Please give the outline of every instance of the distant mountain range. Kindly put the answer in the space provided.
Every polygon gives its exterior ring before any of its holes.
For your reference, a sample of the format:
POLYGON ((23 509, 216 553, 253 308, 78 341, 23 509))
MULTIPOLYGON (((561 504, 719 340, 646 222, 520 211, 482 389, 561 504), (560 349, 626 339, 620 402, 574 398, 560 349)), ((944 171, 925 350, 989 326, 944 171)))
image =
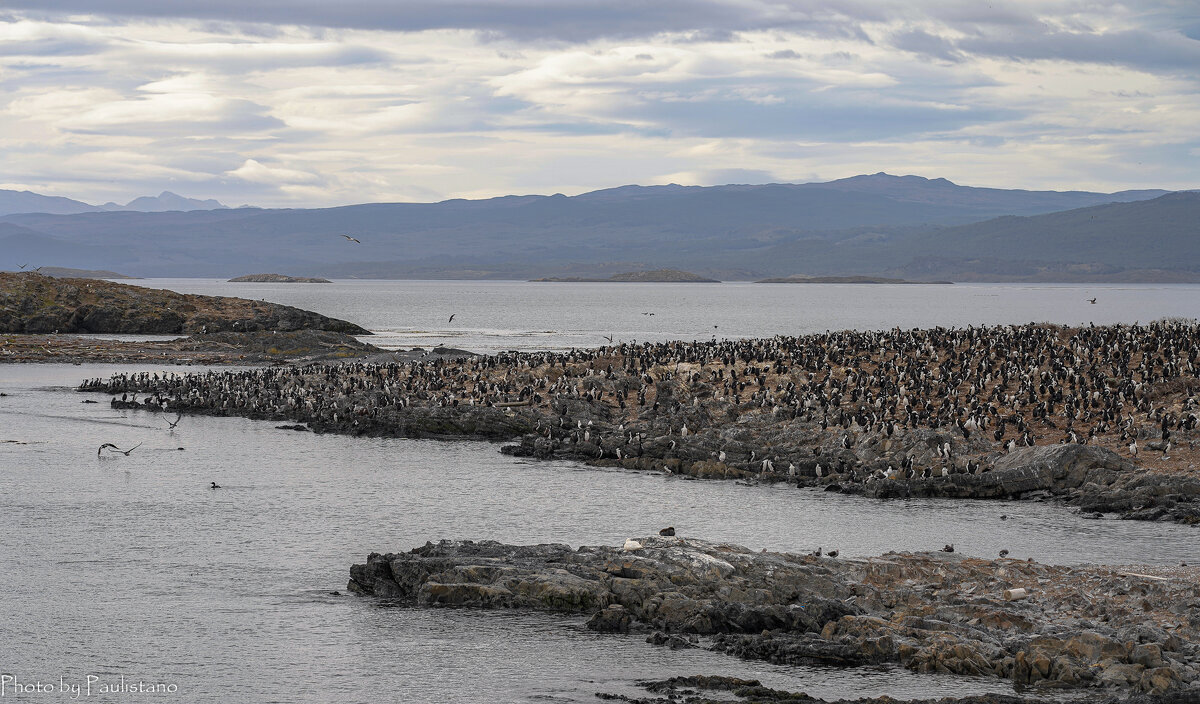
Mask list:
POLYGON ((714 186, 626 186, 573 196, 509 196, 484 200, 451 200, 438 203, 375 203, 334 208, 273 210, 251 208, 156 212, 24 213, 0 217, 0 269, 25 264, 111 269, 138 276, 228 276, 249 270, 280 271, 331 278, 478 278, 607 277, 617 272, 678 268, 725 281, 787 276, 878 276, 916 280, 1096 280, 1200 281, 1200 194, 1151 190, 1109 193, 1008 190, 959 186, 945 180, 878 173, 823 183, 714 186))
POLYGON ((46 196, 28 191, 0 190, 0 216, 23 213, 74 214, 90 212, 121 211, 156 212, 224 209, 228 207, 213 199, 201 200, 183 197, 168 191, 163 191, 158 197, 146 196, 137 198, 124 205, 111 202, 98 206, 59 196, 46 196))

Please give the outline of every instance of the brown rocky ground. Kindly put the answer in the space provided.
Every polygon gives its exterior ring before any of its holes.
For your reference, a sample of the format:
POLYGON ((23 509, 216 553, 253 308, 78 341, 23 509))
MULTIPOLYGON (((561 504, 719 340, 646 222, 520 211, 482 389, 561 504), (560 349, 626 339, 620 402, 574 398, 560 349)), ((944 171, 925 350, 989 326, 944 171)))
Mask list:
POLYGON ((914 671, 1008 678, 1016 685, 1149 693, 1187 692, 1200 697, 1200 568, 1053 566, 1013 560, 985 560, 941 553, 890 553, 877 558, 848 560, 752 551, 735 545, 658 536, 628 541, 624 547, 551 545, 515 546, 493 542, 443 541, 404 553, 374 554, 351 568, 349 590, 414 605, 490 608, 529 608, 589 616, 588 628, 613 633, 650 632, 649 641, 672 647, 696 647, 779 663, 846 665, 895 662, 914 671), (1027 590, 1026 598, 1007 598, 1016 587, 1027 590))
POLYGON ((0 332, 37 334, 60 333, 189 334, 224 332, 291 331, 305 329, 323 330, 355 335, 370 335, 369 331, 353 324, 289 306, 236 298, 183 294, 94 279, 47 277, 34 272, 22 273, 0 272, 0 332))

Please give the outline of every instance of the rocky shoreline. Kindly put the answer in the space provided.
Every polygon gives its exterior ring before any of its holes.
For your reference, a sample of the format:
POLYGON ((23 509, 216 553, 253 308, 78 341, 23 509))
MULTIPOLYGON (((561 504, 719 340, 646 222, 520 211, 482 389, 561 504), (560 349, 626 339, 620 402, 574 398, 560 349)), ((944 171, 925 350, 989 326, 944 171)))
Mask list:
POLYGON ((1200 568, 1057 566, 1008 559, 986 560, 945 553, 890 553, 871 559, 847 559, 752 551, 739 546, 688 538, 655 536, 628 540, 624 546, 507 545, 491 541, 440 541, 403 553, 374 554, 350 569, 349 591, 417 606, 533 609, 588 617, 587 628, 600 632, 642 634, 650 642, 674 648, 696 647, 774 663, 843 666, 891 663, 919 672, 995 677, 1042 689, 1096 689, 1118 694, 1183 692, 1200 697, 1200 568))
POLYGON ((489 357, 421 358, 398 362, 241 373, 236 377, 117 377, 87 381, 80 389, 117 395, 146 394, 140 401, 114 400, 114 404, 307 424, 313 431, 375 436, 467 438, 509 442, 501 451, 522 457, 574 460, 596 465, 711 479, 789 483, 872 497, 1055 498, 1088 513, 1115 513, 1125 518, 1200 523, 1200 484, 1195 443, 1198 438, 1195 361, 1200 365, 1200 338, 1190 326, 1166 326, 1071 329, 1046 326, 874 333, 837 333, 801 338, 617 346, 566 353, 506 353, 489 357))

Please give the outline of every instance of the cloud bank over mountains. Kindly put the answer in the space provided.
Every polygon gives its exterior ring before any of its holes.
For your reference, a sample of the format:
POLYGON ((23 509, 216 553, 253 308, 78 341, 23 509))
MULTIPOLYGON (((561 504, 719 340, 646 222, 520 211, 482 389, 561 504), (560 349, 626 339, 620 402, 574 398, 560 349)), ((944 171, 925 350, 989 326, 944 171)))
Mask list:
POLYGON ((1195 66, 1200 65, 1200 15, 1193 3, 1012 2, 992 7, 970 1, 720 0, 643 2, 588 0, 420 1, 270 2, 110 0, 9 0, 0 14, 0 146, 7 158, 0 188, 69 196, 92 202, 119 201, 165 189, 223 201, 271 206, 318 206, 371 201, 422 201, 519 193, 576 193, 623 183, 805 182, 884 170, 943 177, 973 185, 1059 189, 1194 188, 1200 114, 1195 66))

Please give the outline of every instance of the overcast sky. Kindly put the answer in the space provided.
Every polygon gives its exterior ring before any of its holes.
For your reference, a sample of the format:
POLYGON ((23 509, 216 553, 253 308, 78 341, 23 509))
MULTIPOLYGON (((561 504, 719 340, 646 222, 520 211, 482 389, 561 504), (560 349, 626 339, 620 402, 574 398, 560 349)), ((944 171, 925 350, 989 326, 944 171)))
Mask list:
POLYGON ((596 0, 0 0, 0 187, 66 196, 96 203, 170 191, 232 204, 309 207, 375 201, 427 201, 521 193, 578 193, 623 184, 808 182, 882 171, 1005 188, 1102 190, 1200 187, 1200 4, 1194 0, 1025 0, 596 0))

